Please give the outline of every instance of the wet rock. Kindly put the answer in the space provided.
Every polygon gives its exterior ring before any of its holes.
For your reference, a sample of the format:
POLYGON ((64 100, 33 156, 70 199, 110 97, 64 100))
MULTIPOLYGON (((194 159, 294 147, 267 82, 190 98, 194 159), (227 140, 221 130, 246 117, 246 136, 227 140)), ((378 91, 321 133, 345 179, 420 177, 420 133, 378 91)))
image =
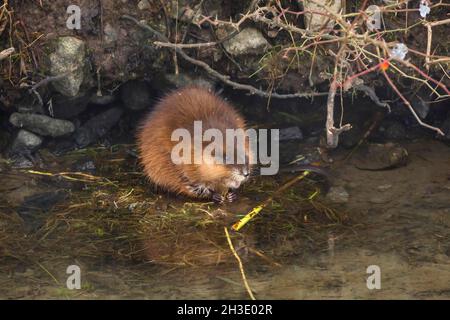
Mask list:
POLYGON ((80 163, 76 164, 75 169, 76 171, 87 172, 93 172, 97 169, 96 168, 94 161, 90 160, 80 163))
MULTIPOLYGON (((41 102, 35 94, 27 90, 21 90, 20 94, 20 98, 14 103, 17 111, 21 113, 38 113, 43 114, 45 111, 44 107, 41 102)), ((44 96, 43 91, 44 90, 38 89, 38 91, 42 98, 44 96)))
POLYGON ((19 206, 18 212, 23 215, 32 213, 36 211, 47 211, 53 207, 57 203, 67 198, 67 192, 62 190, 58 190, 60 191, 55 191, 40 193, 33 195, 25 197, 23 203, 19 206))
POLYGON ((225 50, 233 56, 252 55, 256 55, 263 54, 271 46, 260 31, 254 28, 245 28, 241 32, 231 39, 223 43, 225 50))
POLYGON ((303 138, 303 134, 300 128, 296 126, 294 127, 283 128, 279 130, 279 141, 294 140, 302 140, 303 138))
POLYGON ((99 95, 95 94, 91 96, 89 103, 95 104, 98 105, 107 105, 112 103, 116 101, 116 96, 114 95, 99 95))
POLYGON ((13 113, 10 117, 10 123, 17 127, 26 129, 30 131, 40 135, 45 136, 57 137, 66 135, 71 133, 75 131, 75 126, 70 121, 64 120, 56 119, 43 115, 33 114, 29 114, 13 113))
POLYGON ((323 12, 324 14, 305 13, 304 18, 305 25, 308 30, 314 31, 318 31, 323 29, 324 27, 330 29, 334 27, 335 21, 328 16, 329 12, 333 13, 338 14, 342 6, 342 2, 339 0, 317 0, 313 1, 307 0, 299 1, 300 4, 303 4, 305 11, 314 12, 323 12))
POLYGON ((120 97, 125 107, 133 111, 142 110, 150 107, 152 103, 152 89, 146 81, 134 80, 130 80, 121 86, 120 91, 120 97))
POLYGON ((43 141, 41 137, 31 132, 22 129, 18 133, 12 144, 11 149, 11 153, 14 154, 30 153, 34 151, 39 148, 43 141))
POLYGON ((410 99, 407 99, 410 101, 411 105, 417 114, 421 119, 425 119, 429 113, 430 109, 430 104, 425 101, 424 99, 419 96, 417 96, 410 99))
POLYGON ((401 140, 405 139, 407 135, 407 131, 405 125, 397 121, 391 121, 384 125, 383 126, 381 130, 384 131, 384 135, 385 139, 390 140, 401 140))
POLYGON ((438 138, 445 140, 450 141, 450 114, 449 117, 443 122, 441 126, 441 130, 443 131, 444 135, 442 138, 441 136, 438 138))
POLYGON ((193 85, 199 86, 210 90, 214 90, 216 83, 212 80, 208 78, 202 77, 200 76, 190 75, 186 73, 184 73, 177 75, 173 74, 169 74, 165 76, 165 78, 169 83, 171 85, 177 88, 181 88, 186 86, 193 85))
POLYGON ((56 94, 52 96, 51 101, 51 112, 53 117, 59 119, 69 119, 74 117, 80 114, 85 111, 90 100, 91 95, 88 93, 84 93, 71 97, 65 96, 60 94, 56 94))
POLYGON ((45 223, 45 219, 37 216, 37 214, 42 213, 47 213, 58 203, 66 199, 68 195, 67 191, 61 190, 57 191, 53 191, 40 193, 25 197, 23 202, 19 207, 17 211, 24 221, 27 228, 34 230, 38 229, 45 223))
POLYGON ((75 140, 79 147, 85 147, 94 142, 99 138, 103 137, 120 119, 123 113, 123 109, 119 107, 114 107, 110 109, 97 115, 90 119, 82 126, 78 129, 75 135, 75 140))
POLYGON ((356 122, 354 126, 352 123, 352 129, 347 131, 343 132, 340 137, 340 144, 345 148, 350 149, 356 146, 363 136, 363 133, 361 128, 356 122))
POLYGON ((341 186, 332 186, 329 190, 326 197, 332 202, 338 204, 340 204, 347 203, 349 199, 349 194, 345 188, 341 186))
POLYGON ((26 169, 34 167, 34 163, 28 158, 24 155, 20 154, 15 154, 10 157, 11 164, 11 168, 16 169, 26 169))
POLYGON ((359 169, 364 170, 369 170, 373 171, 380 170, 386 170, 401 167, 406 165, 408 160, 408 154, 407 150, 398 144, 390 143, 385 144, 370 144, 359 149, 352 159, 353 164, 359 169))
POLYGON ((138 2, 138 6, 137 4, 139 10, 146 10, 151 8, 151 6, 148 0, 142 0, 138 2))
POLYGON ((50 71, 53 76, 66 75, 64 78, 57 80, 51 82, 55 90, 66 96, 76 96, 78 93, 81 85, 85 79, 86 61, 86 50, 84 41, 74 37, 67 36, 58 38, 55 48, 55 51, 49 55, 50 63, 50 71))

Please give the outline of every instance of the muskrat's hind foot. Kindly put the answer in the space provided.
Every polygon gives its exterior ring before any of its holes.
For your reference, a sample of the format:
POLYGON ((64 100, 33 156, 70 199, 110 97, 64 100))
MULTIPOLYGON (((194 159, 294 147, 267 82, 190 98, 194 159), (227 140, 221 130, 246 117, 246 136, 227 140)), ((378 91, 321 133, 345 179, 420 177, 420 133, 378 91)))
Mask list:
POLYGON ((237 200, 238 198, 237 193, 233 191, 229 191, 226 196, 227 201, 231 203, 237 200))

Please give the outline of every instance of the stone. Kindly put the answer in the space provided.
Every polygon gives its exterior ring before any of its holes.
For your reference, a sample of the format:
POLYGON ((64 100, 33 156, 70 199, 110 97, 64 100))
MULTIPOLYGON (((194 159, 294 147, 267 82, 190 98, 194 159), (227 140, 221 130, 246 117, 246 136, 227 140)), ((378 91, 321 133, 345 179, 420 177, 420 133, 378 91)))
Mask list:
POLYGON ((172 85, 177 88, 180 88, 191 85, 199 86, 213 91, 215 87, 216 83, 213 80, 199 76, 191 75, 186 73, 182 73, 177 75, 173 74, 169 74, 165 75, 165 79, 172 85))
POLYGON ((226 51, 233 56, 252 55, 257 55, 265 53, 270 46, 268 42, 260 31, 254 28, 246 28, 232 38, 224 42, 223 45, 226 51))
POLYGON ((442 123, 441 128, 444 134, 444 136, 443 137, 439 136, 439 138, 445 140, 450 141, 450 112, 446 120, 442 123))
POLYGON ((81 85, 85 79, 86 61, 86 47, 84 41, 74 37, 67 36, 61 37, 57 40, 54 52, 49 55, 50 63, 50 72, 52 76, 66 75, 64 78, 52 81, 52 85, 55 90, 66 96, 76 96, 78 93, 81 85))
POLYGON ((300 128, 296 126, 294 127, 283 128, 279 130, 279 141, 292 140, 302 140, 303 138, 303 134, 300 128))
POLYGON ((43 141, 42 138, 35 134, 26 130, 21 129, 18 133, 12 144, 11 149, 11 153, 14 154, 19 154, 24 152, 29 153, 39 148, 43 141))
POLYGON ((90 93, 82 93, 72 97, 70 97, 59 94, 54 94, 51 99, 51 113, 52 117, 59 119, 69 119, 75 117, 85 111, 87 107, 90 102, 90 93))
POLYGON ((326 14, 329 12, 338 14, 342 7, 342 0, 313 0, 315 1, 307 0, 299 0, 299 3, 302 4, 305 11, 310 11, 305 13, 304 18, 305 25, 307 30, 314 31, 319 31, 324 28, 332 29, 335 23, 335 20, 329 18, 326 14), (310 12, 321 12, 325 13, 325 15, 313 13, 310 12))
POLYGON ((75 140, 79 147, 85 147, 94 142, 99 138, 103 137, 120 119, 123 113, 123 109, 119 107, 113 107, 93 117, 80 127, 75 134, 75 140))
POLYGON ((95 104, 98 105, 107 105, 112 103, 116 101, 116 96, 114 95, 99 95, 95 94, 91 96, 89 103, 95 104))
POLYGON ((142 0, 138 2, 138 9, 141 10, 146 10, 151 8, 151 6, 148 0, 142 0))
POLYGON ((340 204, 347 203, 349 199, 349 195, 347 191, 344 187, 340 186, 332 186, 329 190, 326 197, 332 202, 338 204, 340 204))
POLYGON ((407 137, 407 133, 405 125, 397 121, 392 121, 387 124, 384 128, 384 137, 388 140, 402 140, 406 138, 407 137))
POLYGON ((126 108, 135 111, 141 110, 149 108, 152 104, 152 98, 153 94, 150 85, 145 81, 135 80, 131 80, 123 84, 120 88, 120 96, 121 100, 126 108))
POLYGON ((43 115, 33 114, 29 114, 13 113, 9 118, 10 123, 19 128, 24 128, 32 132, 40 135, 45 136, 57 137, 67 135, 75 131, 75 127, 72 122, 65 120, 56 119, 43 115))

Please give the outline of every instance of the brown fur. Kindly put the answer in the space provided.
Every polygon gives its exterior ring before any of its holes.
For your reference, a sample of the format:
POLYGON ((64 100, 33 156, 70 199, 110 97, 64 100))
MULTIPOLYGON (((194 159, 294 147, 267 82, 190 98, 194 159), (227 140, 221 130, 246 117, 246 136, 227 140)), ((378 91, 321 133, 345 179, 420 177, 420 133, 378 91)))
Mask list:
POLYGON ((205 89, 194 87, 188 87, 173 92, 162 99, 144 121, 138 133, 138 146, 140 154, 140 160, 147 177, 157 185, 169 191, 189 196, 197 196, 188 188, 191 183, 200 183, 210 186, 216 193, 225 191, 222 181, 230 175, 230 167, 226 165, 210 164, 188 165, 184 164, 178 165, 174 164, 171 159, 172 148, 179 142, 171 141, 171 135, 174 130, 180 128, 188 129, 193 137, 193 129, 194 121, 202 120, 203 126, 203 131, 209 128, 215 128, 221 130, 225 138, 225 129, 245 129, 245 122, 242 116, 228 103, 205 89))

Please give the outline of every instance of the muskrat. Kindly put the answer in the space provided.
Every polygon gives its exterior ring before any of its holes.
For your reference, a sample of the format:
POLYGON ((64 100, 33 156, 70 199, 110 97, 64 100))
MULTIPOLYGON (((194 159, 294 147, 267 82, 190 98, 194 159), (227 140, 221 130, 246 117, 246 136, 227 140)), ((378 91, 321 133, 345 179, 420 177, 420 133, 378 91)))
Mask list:
MULTIPOLYGON (((251 172, 253 155, 247 142, 242 145, 245 149, 243 153, 234 152, 234 154, 245 154, 245 161, 236 164, 218 163, 205 158, 202 163, 193 164, 187 163, 175 164, 171 156, 173 149, 179 141, 172 141, 172 133, 178 129, 186 129, 194 137, 194 121, 202 121, 202 136, 206 129, 219 129, 225 137, 225 129, 246 129, 245 119, 235 109, 232 105, 206 89, 199 87, 190 86, 172 92, 160 100, 144 121, 138 131, 138 141, 139 157, 145 174, 153 183, 167 191, 195 198, 210 199, 221 203, 227 200, 232 203, 236 198, 236 191, 249 177, 251 172)), ((195 142, 191 151, 191 156, 195 151, 195 142)), ((200 146, 206 147, 203 141, 200 146)), ((213 156, 226 156, 215 154, 213 156)))

